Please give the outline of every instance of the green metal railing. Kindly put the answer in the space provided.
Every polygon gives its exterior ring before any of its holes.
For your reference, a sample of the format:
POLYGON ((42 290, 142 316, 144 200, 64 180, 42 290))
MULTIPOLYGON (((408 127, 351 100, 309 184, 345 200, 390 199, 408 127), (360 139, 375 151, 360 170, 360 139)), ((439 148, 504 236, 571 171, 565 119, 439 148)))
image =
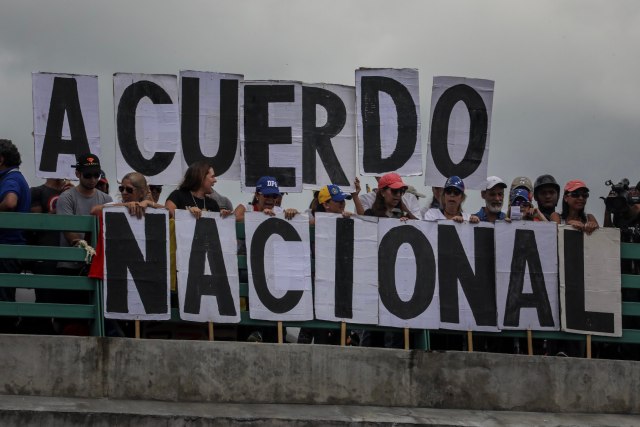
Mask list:
MULTIPOLYGON (((6 274, 0 274, 0 287, 12 287, 19 288, 93 291, 92 305, 12 302, 0 302, 0 316, 18 316, 93 319, 93 335, 104 336, 102 281, 81 277, 21 274, 6 274)), ((95 246, 96 241, 97 219, 91 216, 70 216, 43 214, 0 213, 0 224, 5 228, 37 230, 73 231, 91 233, 90 245, 95 246)), ((0 245, 0 258, 15 258, 25 260, 84 261, 85 251, 79 248, 68 248, 37 246, 0 245)), ((640 344, 640 330, 632 329, 623 329, 623 335, 619 337, 591 336, 593 342, 640 344)), ((434 331, 412 330, 414 348, 430 349, 430 335, 445 334, 463 334, 463 332, 440 330, 434 331)), ((318 328, 338 330, 342 326, 335 322, 315 320, 309 321, 282 322, 284 327, 299 327, 318 328)), ((533 331, 533 337, 537 339, 568 340, 586 340, 585 335, 561 332, 533 331)), ((640 244, 621 243, 621 258, 640 260, 640 244)), ((640 317, 640 302, 622 301, 622 315, 629 317, 640 317)), ((640 275, 622 274, 622 289, 640 289, 640 275)), ((240 325, 263 326, 274 326, 277 322, 250 319, 248 311, 242 311, 240 325)), ((480 335, 523 338, 527 336, 527 331, 502 331, 497 333, 474 332, 474 335, 480 335)), ((368 325, 347 324, 349 329, 386 330, 398 330, 393 328, 368 325)), ((247 270, 247 257, 243 254, 238 254, 239 270, 247 270)), ((237 239, 245 239, 244 224, 238 223, 236 227, 237 239)), ((248 283, 240 283, 240 296, 248 299, 248 283)), ((181 322, 177 308, 173 308, 171 322, 181 322)), ((314 241, 314 229, 311 227, 311 240, 314 241)))
MULTIPOLYGON (((14 302, 0 301, 0 316, 88 319, 92 320, 92 334, 96 336, 104 336, 104 326, 102 306, 102 285, 100 281, 81 276, 43 275, 0 273, 0 287, 59 290, 91 291, 91 304, 60 304, 36 302, 14 302)), ((90 233, 88 243, 95 248, 97 236, 97 219, 92 216, 84 216, 41 214, 6 213, 0 213, 0 223, 2 228, 41 231, 66 231, 90 233)), ((75 247, 64 248, 48 246, 14 245, 0 245, 0 258, 17 259, 25 261, 69 261, 84 262, 86 253, 83 249, 75 247)))

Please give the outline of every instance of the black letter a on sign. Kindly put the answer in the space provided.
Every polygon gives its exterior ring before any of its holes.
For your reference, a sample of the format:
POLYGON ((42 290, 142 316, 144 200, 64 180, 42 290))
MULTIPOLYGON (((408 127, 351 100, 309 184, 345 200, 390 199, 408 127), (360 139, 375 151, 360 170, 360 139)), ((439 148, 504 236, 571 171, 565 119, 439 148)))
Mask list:
POLYGON ((236 312, 223 258, 219 235, 215 220, 211 218, 202 218, 197 220, 191 250, 184 308, 184 312, 199 314, 202 295, 211 295, 216 297, 220 314, 226 316, 235 316, 236 312), (211 275, 205 274, 205 257, 211 269, 211 275))
POLYGON ((548 296, 545 285, 542 268, 534 232, 530 230, 516 230, 510 278, 505 311, 504 326, 519 327, 520 309, 524 307, 536 308, 540 325, 544 327, 554 327, 554 322, 548 296), (532 290, 531 294, 523 294, 525 266, 528 266, 532 290))
POLYGON ((163 313, 168 312, 167 301, 167 276, 166 239, 165 216, 156 214, 145 214, 146 261, 141 252, 124 213, 105 212, 104 220, 106 228, 105 249, 105 255, 107 267, 107 280, 105 284, 108 288, 106 305, 107 312, 118 313, 128 313, 127 269, 129 271, 137 289, 146 314, 163 313))
POLYGON ((39 170, 49 172, 55 172, 59 154, 72 154, 77 155, 90 152, 80 105, 77 89, 77 81, 73 78, 54 77, 54 80, 45 135, 43 145, 39 170), (62 139, 62 133, 65 111, 67 116, 71 140, 62 139))

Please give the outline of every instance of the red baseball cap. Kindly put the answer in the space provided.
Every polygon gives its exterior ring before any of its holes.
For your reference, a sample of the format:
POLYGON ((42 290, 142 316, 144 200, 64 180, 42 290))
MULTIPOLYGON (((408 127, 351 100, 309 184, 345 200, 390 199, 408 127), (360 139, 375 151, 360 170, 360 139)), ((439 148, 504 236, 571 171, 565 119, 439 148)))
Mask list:
POLYGON ((396 173, 389 173, 384 175, 379 179, 378 184, 378 189, 382 189, 387 187, 393 189, 406 188, 407 186, 402 180, 402 178, 396 173))
POLYGON ((585 188, 588 192, 589 190, 587 186, 584 181, 580 180, 572 180, 568 182, 567 182, 564 188, 564 192, 569 192, 574 191, 580 188, 585 188))

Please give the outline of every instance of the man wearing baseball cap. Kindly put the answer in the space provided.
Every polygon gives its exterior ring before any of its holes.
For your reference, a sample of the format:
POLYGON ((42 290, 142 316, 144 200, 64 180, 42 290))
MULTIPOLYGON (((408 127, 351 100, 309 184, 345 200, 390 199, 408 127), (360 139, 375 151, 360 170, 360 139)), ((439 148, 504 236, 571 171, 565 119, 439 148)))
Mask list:
POLYGON ((518 188, 522 188, 526 189, 529 193, 530 194, 532 193, 534 188, 532 183, 530 179, 524 176, 520 176, 513 179, 510 189, 510 192, 518 188))
MULTIPOLYGON (((101 165, 98 157, 90 152, 76 157, 77 161, 74 166, 76 176, 79 180, 79 184, 61 194, 58 200, 56 210, 56 214, 63 215, 90 215, 93 207, 106 204, 113 201, 111 196, 96 189, 96 187, 101 177, 101 165)), ((60 239, 60 246, 64 247, 75 246, 85 238, 84 233, 70 232, 62 232, 60 239)), ((58 269, 62 274, 73 275, 77 275, 82 268, 84 263, 78 262, 58 262, 58 269)))
POLYGON ((548 174, 544 174, 536 178, 534 185, 533 196, 537 204, 540 211, 549 221, 554 212, 559 200, 560 187, 554 177, 548 174))
POLYGON ((482 199, 485 200, 485 206, 480 209, 475 215, 481 220, 479 221, 495 223, 496 220, 506 220, 506 215, 502 210, 504 199, 504 191, 507 186, 502 179, 496 176, 489 176, 485 183, 484 188, 481 192, 482 199))

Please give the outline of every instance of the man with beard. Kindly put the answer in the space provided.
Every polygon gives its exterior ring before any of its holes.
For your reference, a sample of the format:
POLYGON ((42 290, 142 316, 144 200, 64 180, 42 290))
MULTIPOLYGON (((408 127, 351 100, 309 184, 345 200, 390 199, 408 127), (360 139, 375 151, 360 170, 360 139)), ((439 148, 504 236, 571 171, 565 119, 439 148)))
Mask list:
POLYGON ((555 211, 559 198, 560 187, 553 176, 548 174, 540 175, 536 180, 535 179, 533 196, 538 205, 539 210, 549 221, 551 216, 555 211))
POLYGON ((485 184, 485 189, 481 191, 481 196, 485 201, 485 207, 483 207, 475 214, 481 221, 495 223, 496 220, 506 220, 506 214, 501 211, 504 199, 504 191, 507 186, 502 179, 496 176, 489 176, 485 184))

